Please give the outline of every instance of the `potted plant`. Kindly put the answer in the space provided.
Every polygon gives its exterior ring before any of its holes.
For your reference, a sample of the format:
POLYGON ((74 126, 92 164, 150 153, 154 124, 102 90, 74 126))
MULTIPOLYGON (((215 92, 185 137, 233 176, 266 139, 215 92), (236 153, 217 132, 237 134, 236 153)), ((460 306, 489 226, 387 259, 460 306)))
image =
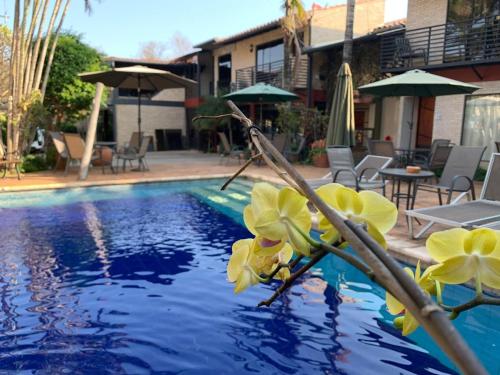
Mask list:
POLYGON ((325 168, 329 167, 329 164, 326 151, 326 139, 321 139, 313 142, 310 147, 311 148, 310 153, 311 158, 315 167, 325 168))

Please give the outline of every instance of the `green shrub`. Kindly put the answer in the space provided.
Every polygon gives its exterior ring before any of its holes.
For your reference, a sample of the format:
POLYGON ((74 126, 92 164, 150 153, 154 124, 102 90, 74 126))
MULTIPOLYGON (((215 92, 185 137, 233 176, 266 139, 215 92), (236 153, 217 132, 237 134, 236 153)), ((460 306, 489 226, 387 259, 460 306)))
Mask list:
POLYGON ((474 180, 479 181, 484 181, 486 176, 487 170, 483 168, 478 168, 474 177, 474 180))
POLYGON ((23 158, 23 162, 21 168, 22 172, 27 173, 35 172, 45 170, 48 168, 46 160, 44 155, 36 155, 30 154, 23 158))
POLYGON ((60 131, 66 133, 78 133, 78 128, 73 124, 67 123, 59 125, 59 129, 60 131))

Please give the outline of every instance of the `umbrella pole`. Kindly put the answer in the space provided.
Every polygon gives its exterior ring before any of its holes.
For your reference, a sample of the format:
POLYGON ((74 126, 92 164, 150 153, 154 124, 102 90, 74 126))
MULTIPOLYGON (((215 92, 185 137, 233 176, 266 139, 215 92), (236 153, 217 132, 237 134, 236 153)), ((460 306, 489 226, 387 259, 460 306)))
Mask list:
POLYGON ((410 151, 412 148, 412 143, 413 123, 414 112, 415 102, 415 97, 412 98, 411 117, 409 123, 408 121, 409 129, 409 137, 408 152, 409 154, 407 155, 410 155, 410 151))

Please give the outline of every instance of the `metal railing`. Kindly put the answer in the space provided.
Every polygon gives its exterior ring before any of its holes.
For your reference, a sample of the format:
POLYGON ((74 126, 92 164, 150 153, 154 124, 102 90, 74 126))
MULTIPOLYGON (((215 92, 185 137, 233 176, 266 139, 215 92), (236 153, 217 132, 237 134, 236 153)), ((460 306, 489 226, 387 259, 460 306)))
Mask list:
MULTIPOLYGON (((236 80, 234 89, 239 90, 261 82, 270 84, 277 87, 284 87, 285 71, 285 67, 284 60, 280 60, 273 62, 249 67, 236 70, 236 80)), ((298 69, 297 78, 293 85, 296 88, 307 88, 307 80, 308 60, 302 57, 298 69)), ((295 59, 291 59, 290 68, 292 72, 295 64, 295 59)))
POLYGON ((500 60, 500 16, 496 16, 456 23, 451 23, 393 33, 381 37, 380 62, 382 71, 397 71, 434 65, 446 65, 477 64, 500 60))

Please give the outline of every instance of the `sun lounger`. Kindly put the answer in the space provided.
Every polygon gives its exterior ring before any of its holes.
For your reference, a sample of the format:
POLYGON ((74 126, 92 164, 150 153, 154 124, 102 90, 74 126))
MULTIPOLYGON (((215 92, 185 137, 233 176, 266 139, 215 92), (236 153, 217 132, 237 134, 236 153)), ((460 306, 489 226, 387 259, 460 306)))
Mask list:
POLYGON ((368 155, 355 166, 351 149, 347 147, 335 147, 327 147, 327 153, 331 172, 319 179, 312 179, 307 181, 314 189, 325 184, 335 182, 354 188, 358 191, 363 190, 370 190, 381 189, 385 196, 385 183, 379 179, 378 171, 389 166, 392 161, 391 157, 368 155))
POLYGON ((489 227, 500 228, 500 153, 493 154, 489 165, 487 174, 479 200, 462 203, 454 203, 443 206, 437 206, 407 211, 406 213, 409 223, 409 230, 411 238, 419 238, 435 223, 453 227, 464 227, 468 228, 481 227, 489 227), (413 235, 413 219, 425 220, 430 222, 421 229, 419 233, 413 235))

